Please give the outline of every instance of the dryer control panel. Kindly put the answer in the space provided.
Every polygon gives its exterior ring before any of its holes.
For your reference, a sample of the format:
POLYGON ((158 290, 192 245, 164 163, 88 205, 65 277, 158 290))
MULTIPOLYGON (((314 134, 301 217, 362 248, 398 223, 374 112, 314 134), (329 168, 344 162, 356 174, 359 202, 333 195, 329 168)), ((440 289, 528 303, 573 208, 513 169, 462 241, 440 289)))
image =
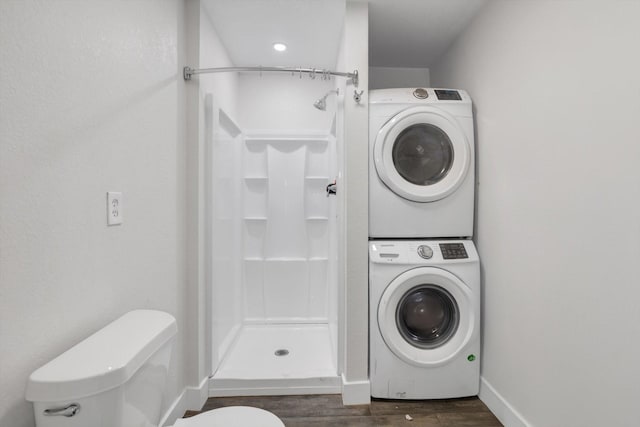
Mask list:
POLYGON ((441 243, 439 244, 443 258, 444 259, 467 259, 468 255, 465 249, 464 244, 460 243, 441 243))
POLYGON ((449 100, 461 101, 462 99, 461 95, 460 94, 457 90, 443 89, 435 89, 435 93, 438 99, 441 100, 446 100, 451 101, 449 100))

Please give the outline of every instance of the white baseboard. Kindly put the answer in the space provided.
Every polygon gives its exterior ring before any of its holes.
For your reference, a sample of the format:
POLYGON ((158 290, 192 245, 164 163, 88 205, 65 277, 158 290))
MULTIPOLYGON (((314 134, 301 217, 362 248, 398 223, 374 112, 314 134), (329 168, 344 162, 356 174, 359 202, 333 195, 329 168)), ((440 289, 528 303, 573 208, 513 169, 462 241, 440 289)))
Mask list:
POLYGON ((208 377, 205 377, 198 387, 186 387, 170 406, 163 417, 162 417, 159 425, 163 427, 167 426, 171 426, 175 423, 177 419, 181 418, 187 410, 201 410, 208 397, 208 377))
POLYGON ((334 377, 328 377, 289 379, 284 378, 278 379, 253 379, 249 380, 237 379, 211 379, 209 383, 209 397, 236 396, 257 396, 280 395, 317 394, 340 394, 342 391, 342 382, 341 377, 336 376, 334 377))
POLYGON ((342 374, 342 392, 343 404, 347 406, 350 405, 363 405, 371 403, 371 389, 369 380, 361 381, 356 381, 350 382, 345 379, 344 374, 342 374))
POLYGON ((208 395, 208 390, 209 378, 205 377, 201 382, 198 387, 186 387, 186 398, 187 408, 190 410, 201 410, 209 396, 208 395))
POLYGON ((481 377, 480 384, 479 398, 491 411, 500 421, 505 427, 532 427, 519 412, 511 406, 507 400, 500 394, 496 390, 486 379, 481 377))

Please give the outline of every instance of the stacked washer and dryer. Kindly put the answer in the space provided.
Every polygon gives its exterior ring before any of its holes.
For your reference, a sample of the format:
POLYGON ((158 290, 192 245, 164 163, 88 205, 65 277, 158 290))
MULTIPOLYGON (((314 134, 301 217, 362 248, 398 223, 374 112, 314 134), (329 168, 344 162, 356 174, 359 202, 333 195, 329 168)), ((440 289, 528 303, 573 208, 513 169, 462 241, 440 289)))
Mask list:
POLYGON ((412 88, 374 90, 370 92, 369 196, 370 322, 370 378, 373 397, 396 399, 435 399, 477 395, 479 387, 480 326, 480 277, 479 258, 471 238, 473 234, 475 179, 472 103, 467 93, 461 90, 412 88))

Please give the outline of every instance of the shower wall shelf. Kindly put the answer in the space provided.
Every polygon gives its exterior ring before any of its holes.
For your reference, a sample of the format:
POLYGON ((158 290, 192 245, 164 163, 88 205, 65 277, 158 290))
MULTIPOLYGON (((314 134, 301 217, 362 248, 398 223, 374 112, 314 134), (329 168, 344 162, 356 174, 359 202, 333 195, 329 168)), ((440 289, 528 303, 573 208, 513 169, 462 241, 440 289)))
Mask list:
POLYGON ((273 67, 253 66, 247 67, 220 67, 196 69, 186 66, 183 69, 183 76, 184 80, 191 80, 193 75, 204 74, 227 72, 281 72, 291 73, 292 76, 299 76, 301 79, 303 74, 307 75, 312 79, 319 78, 323 80, 328 80, 333 76, 346 78, 356 87, 358 87, 359 81, 359 74, 357 69, 352 72, 341 72, 325 69, 310 68, 277 66, 273 67))
POLYGON ((302 321, 326 321, 329 315, 326 301, 329 284, 328 279, 330 259, 330 234, 335 228, 331 206, 336 202, 326 196, 326 187, 335 172, 331 166, 335 150, 335 136, 328 134, 282 132, 273 134, 263 133, 245 134, 243 148, 242 201, 243 223, 242 258, 245 268, 243 276, 245 305, 245 318, 264 321, 294 319, 296 324, 302 321), (288 304, 281 301, 283 295, 287 296, 288 304))

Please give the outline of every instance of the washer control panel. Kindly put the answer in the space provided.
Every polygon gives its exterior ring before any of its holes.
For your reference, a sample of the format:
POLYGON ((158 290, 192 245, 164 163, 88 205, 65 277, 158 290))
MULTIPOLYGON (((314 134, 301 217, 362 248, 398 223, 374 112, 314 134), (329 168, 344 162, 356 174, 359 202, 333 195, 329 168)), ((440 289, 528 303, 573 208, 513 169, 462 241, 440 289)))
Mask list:
POLYGON ((439 244, 443 259, 467 259, 468 255, 465 248, 463 243, 441 243, 439 244))
POLYGON ((412 265, 417 266, 435 266, 442 264, 476 262, 478 261, 478 256, 472 241, 467 240, 373 240, 369 242, 369 259, 371 263, 378 264, 412 265))
POLYGON ((427 245, 421 245, 417 247, 417 252, 420 257, 424 259, 431 259, 433 255, 433 251, 431 247, 427 245))

